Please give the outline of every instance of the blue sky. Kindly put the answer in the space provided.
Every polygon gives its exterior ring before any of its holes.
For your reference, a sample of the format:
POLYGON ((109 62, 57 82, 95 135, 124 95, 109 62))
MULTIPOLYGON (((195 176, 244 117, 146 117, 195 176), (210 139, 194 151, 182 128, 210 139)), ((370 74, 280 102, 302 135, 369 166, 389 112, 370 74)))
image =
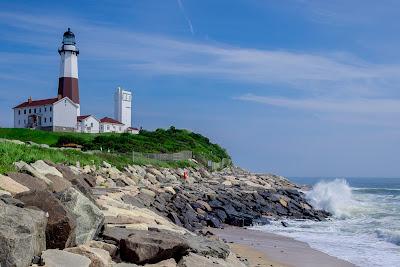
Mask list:
POLYGON ((288 0, 272 1, 250 0, 168 0, 12 1, 2 0, 0 4, 0 126, 12 127, 12 107, 31 96, 35 99, 56 96, 60 57, 57 52, 63 32, 69 27, 75 32, 80 51, 79 68, 82 113, 100 116, 113 116, 112 96, 117 85, 132 89, 134 95, 133 124, 149 129, 173 125, 205 134, 228 150, 236 164, 257 172, 271 172, 288 176, 322 176, 345 177, 354 176, 399 177, 400 125, 400 34, 400 3, 396 1, 326 1, 288 0))

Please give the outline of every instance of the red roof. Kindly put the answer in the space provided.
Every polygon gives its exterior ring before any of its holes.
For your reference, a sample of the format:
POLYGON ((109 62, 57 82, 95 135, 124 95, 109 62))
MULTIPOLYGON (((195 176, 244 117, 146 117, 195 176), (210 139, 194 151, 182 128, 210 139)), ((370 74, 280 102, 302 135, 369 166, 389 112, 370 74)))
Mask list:
POLYGON ((139 131, 139 129, 137 128, 129 127, 126 129, 131 130, 139 131))
POLYGON ((20 108, 29 107, 38 106, 49 105, 53 104, 59 100, 58 98, 49 98, 51 99, 33 100, 29 100, 18 105, 13 108, 20 108))
POLYGON ((92 115, 80 115, 82 116, 77 116, 77 121, 79 122, 91 116, 92 115))
POLYGON ((107 117, 103 117, 105 118, 100 119, 100 123, 108 123, 115 124, 119 124, 123 125, 124 124, 114 119, 107 117))

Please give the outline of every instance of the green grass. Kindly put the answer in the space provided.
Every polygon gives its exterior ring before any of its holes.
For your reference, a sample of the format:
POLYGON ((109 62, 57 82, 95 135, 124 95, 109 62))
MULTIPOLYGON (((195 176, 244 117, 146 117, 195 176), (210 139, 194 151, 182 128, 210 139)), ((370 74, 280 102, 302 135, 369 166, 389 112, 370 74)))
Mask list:
POLYGON ((148 131, 142 130, 139 135, 123 134, 95 134, 73 133, 65 133, 49 132, 37 130, 4 128, 0 128, 0 138, 15 139, 23 141, 31 141, 52 146, 60 146, 66 143, 75 143, 83 146, 83 150, 98 150, 103 149, 103 151, 109 150, 118 153, 129 153, 132 151, 144 153, 173 153, 188 150, 192 151, 196 156, 219 163, 224 158, 231 159, 225 149, 216 144, 211 143, 209 139, 199 134, 185 130, 177 129, 171 127, 168 129, 158 129, 154 131, 148 131))
POLYGON ((34 162, 37 160, 48 160, 57 163, 63 163, 69 165, 75 165, 78 160, 80 162, 81 166, 91 164, 98 166, 100 166, 104 160, 120 169, 122 169, 129 164, 144 165, 150 165, 164 167, 184 167, 193 166, 194 164, 188 161, 168 162, 164 162, 150 159, 138 158, 133 161, 132 158, 118 154, 111 154, 103 153, 89 154, 74 150, 62 150, 50 149, 33 146, 20 145, 7 142, 0 142, 0 173, 6 173, 15 170, 13 163, 21 160, 30 163, 34 162))

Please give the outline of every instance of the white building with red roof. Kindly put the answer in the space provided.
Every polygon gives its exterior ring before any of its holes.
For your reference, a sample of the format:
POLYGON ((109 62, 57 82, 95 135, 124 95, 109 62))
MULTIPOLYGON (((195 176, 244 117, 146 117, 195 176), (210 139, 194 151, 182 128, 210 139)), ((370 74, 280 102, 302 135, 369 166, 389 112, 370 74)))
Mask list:
POLYGON ((100 132, 103 133, 121 133, 125 131, 125 125, 122 123, 112 118, 107 117, 103 117, 105 118, 100 119, 100 132))
POLYGON ((97 119, 92 115, 82 115, 77 117, 77 127, 76 131, 78 132, 87 133, 99 133, 100 129, 100 121, 97 119))
POLYGON ((79 106, 67 97, 61 97, 57 98, 45 99, 35 101, 30 98, 26 101, 14 107, 14 128, 32 128, 53 131, 75 131, 76 127, 76 116, 79 106))

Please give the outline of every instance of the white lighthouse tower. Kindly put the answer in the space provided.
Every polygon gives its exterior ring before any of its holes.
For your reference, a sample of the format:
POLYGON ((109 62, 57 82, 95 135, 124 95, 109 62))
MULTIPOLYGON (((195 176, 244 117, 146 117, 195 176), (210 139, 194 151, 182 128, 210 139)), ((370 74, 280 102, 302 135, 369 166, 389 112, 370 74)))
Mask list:
POLYGON ((75 36, 73 32, 72 33, 69 27, 68 30, 64 33, 63 38, 62 44, 58 51, 61 57, 59 78, 58 93, 59 97, 67 97, 73 101, 74 103, 78 105, 77 116, 81 115, 80 114, 80 107, 79 109, 80 101, 79 97, 78 76, 78 61, 77 57, 79 53, 77 46, 76 48, 75 36))
POLYGON ((131 127, 132 109, 132 92, 125 90, 120 87, 117 87, 115 94, 115 101, 114 105, 115 109, 114 113, 115 119, 124 124, 125 129, 131 127))

